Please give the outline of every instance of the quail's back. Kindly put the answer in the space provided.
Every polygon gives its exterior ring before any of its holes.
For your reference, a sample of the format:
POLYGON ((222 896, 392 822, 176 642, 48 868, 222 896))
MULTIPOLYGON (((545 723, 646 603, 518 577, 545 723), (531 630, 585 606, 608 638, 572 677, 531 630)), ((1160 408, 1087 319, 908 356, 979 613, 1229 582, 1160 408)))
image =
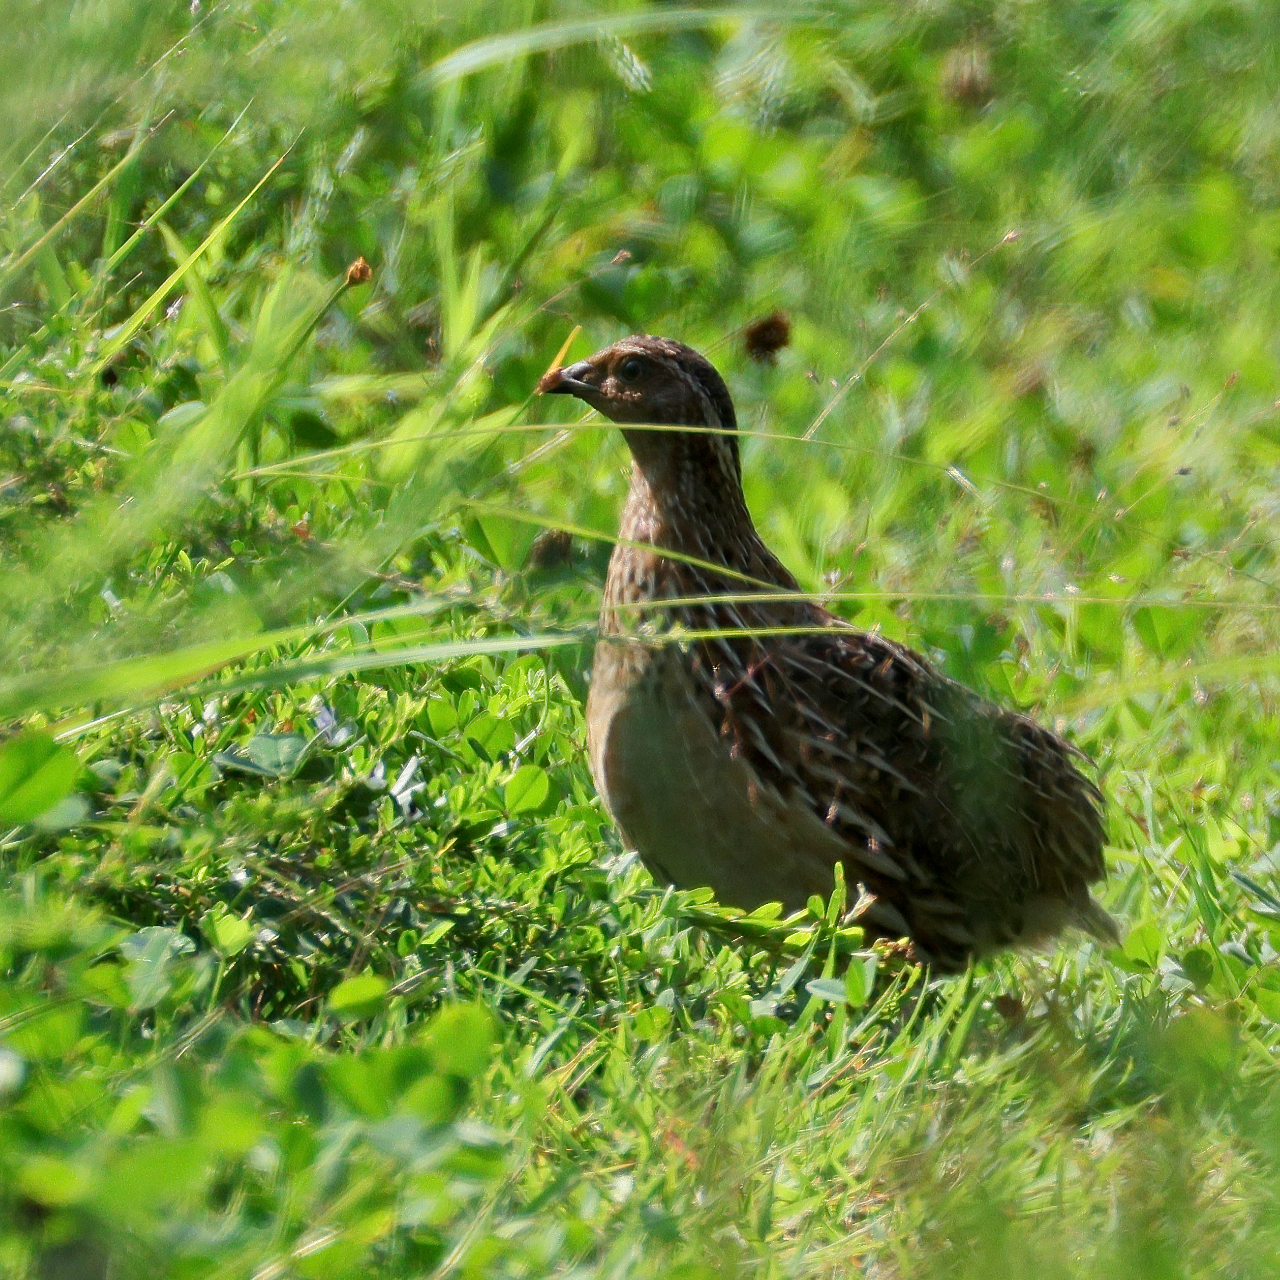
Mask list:
POLYGON ((859 920, 872 936, 909 937, 920 958, 945 971, 960 968, 975 954, 1040 943, 1071 924, 1113 943, 1117 927, 1087 889, 1105 875, 1100 792, 1079 772, 1077 750, 1027 717, 1001 709, 948 678, 906 647, 850 626, 799 594, 796 581, 759 538, 744 502, 734 409, 723 379, 701 355, 679 342, 636 335, 543 379, 541 391, 574 394, 621 425, 633 457, 630 489, 608 575, 587 711, 591 772, 622 834, 658 879, 686 887, 710 885, 722 902, 750 909, 770 900, 801 908, 811 894, 829 894, 837 862, 872 895, 859 920))

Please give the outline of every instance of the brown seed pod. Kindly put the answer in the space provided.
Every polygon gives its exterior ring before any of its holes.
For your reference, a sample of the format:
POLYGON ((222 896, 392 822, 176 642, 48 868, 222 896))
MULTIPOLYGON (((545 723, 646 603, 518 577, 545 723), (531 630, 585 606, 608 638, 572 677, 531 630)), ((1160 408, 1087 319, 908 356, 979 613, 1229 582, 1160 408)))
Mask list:
POLYGON ((985 106, 994 96, 994 85, 990 57, 987 48, 982 43, 974 42, 953 48, 946 56, 942 67, 941 88, 944 97, 959 105, 974 108, 985 106))
POLYGON ((347 287, 368 282, 373 279, 373 269, 361 255, 347 269, 345 283, 347 287))
POLYGON ((744 347, 749 357, 758 362, 771 364, 775 362, 777 352, 789 344, 791 331, 791 322, 784 312, 778 310, 748 326, 744 332, 744 347))

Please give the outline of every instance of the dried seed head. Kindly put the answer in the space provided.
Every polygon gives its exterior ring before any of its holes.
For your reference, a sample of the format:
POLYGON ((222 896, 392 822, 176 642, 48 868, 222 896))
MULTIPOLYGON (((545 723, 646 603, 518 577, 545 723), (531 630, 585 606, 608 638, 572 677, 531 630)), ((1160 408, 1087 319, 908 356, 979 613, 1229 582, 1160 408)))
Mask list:
POLYGON ((551 528, 543 531, 533 540, 526 562, 526 567, 535 570, 549 570, 562 567, 571 563, 572 555, 572 535, 565 530, 551 528))
POLYGON ((780 310, 750 324, 744 332, 744 346, 749 358, 762 363, 774 363, 777 352, 789 344, 792 325, 787 315, 780 310))
POLYGON ((942 69, 942 93, 947 99, 960 105, 976 108, 986 105, 993 96, 993 80, 989 53, 982 43, 969 43, 952 49, 945 58, 942 69))
POLYGON ((345 285, 348 287, 369 282, 373 277, 372 269, 365 259, 361 256, 351 263, 346 272, 345 285))

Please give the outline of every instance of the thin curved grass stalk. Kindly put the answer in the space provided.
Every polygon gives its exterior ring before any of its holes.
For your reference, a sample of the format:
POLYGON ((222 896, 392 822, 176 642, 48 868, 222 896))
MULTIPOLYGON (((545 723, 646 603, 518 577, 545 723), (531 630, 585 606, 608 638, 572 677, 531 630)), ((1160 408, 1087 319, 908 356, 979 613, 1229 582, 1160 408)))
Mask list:
POLYGON ((812 20, 816 11, 806 4, 785 7, 772 5, 699 9, 689 8, 594 16, 589 18, 542 24, 522 30, 484 38, 462 46, 425 70, 420 77, 426 87, 443 86, 489 68, 507 64, 518 58, 596 41, 606 37, 664 33, 703 28, 726 22, 765 21, 789 25, 812 20))
MULTIPOLYGON (((783 432, 772 432, 741 427, 734 432, 735 437, 787 444, 809 444, 836 451, 921 468, 947 477, 977 502, 989 505, 976 482, 955 466, 890 450, 783 432)), ((429 432, 379 438, 293 456, 278 463, 270 463, 236 472, 234 479, 293 474, 293 469, 332 459, 361 456, 397 446, 450 436, 460 438, 495 430, 490 427, 465 427, 444 432, 429 432)), ((320 384, 321 394, 336 397, 403 395, 414 391, 424 396, 429 393, 421 374, 364 376, 338 379, 320 384)), ((1020 494, 1050 508, 1094 519, 1112 516, 1110 508, 1101 508, 1097 499, 1087 502, 995 477, 982 477, 981 484, 1007 493, 1020 494)), ((510 423, 498 429, 503 434, 594 430, 607 431, 611 425, 590 413, 574 423, 510 423)), ((628 424, 631 430, 657 432, 680 430, 668 424, 628 424)), ((725 429, 717 427, 687 428, 689 434, 724 435, 725 429)), ((488 415, 492 419, 506 412, 519 413, 521 406, 511 406, 488 415)), ((1171 479, 1173 472, 1143 494, 1144 498, 1171 479)), ((1145 531, 1141 525, 1131 524, 1135 531, 1145 531)), ((1259 414, 1250 423, 1270 415, 1259 414)), ((310 473, 318 478, 331 473, 310 473)), ((1130 509, 1141 499, 1129 502, 1130 509)))
POLYGON ((298 682, 395 667, 446 662, 477 655, 519 653, 583 644, 590 634, 575 632, 496 637, 381 648, 280 661, 262 669, 219 680, 210 677, 263 647, 248 648, 242 643, 202 646, 182 654, 151 656, 108 665, 104 669, 55 674, 40 680, 37 676, 0 688, 0 716, 11 718, 44 707, 125 702, 134 707, 189 688, 200 695, 225 694, 251 689, 280 688, 298 682))

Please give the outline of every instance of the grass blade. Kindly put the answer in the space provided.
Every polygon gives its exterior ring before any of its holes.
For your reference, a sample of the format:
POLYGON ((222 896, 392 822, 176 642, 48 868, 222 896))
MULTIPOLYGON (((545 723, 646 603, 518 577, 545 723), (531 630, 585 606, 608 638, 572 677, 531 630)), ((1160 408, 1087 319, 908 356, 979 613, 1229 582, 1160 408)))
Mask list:
POLYGON ((116 331, 110 340, 106 342, 86 374, 86 378, 95 378, 119 351, 124 348, 175 286, 183 279, 191 267, 234 222, 262 188, 283 164, 297 144, 296 139, 254 185, 244 198, 221 220, 197 247, 175 269, 166 279, 116 331))
POLYGON ((800 4, 790 7, 760 6, 701 9, 691 8, 604 15, 570 21, 549 23, 471 42, 436 62, 421 75, 426 86, 440 86, 494 66, 507 64, 516 58, 607 38, 698 29, 725 22, 746 22, 757 20, 793 24, 812 20, 816 10, 808 5, 800 4))

